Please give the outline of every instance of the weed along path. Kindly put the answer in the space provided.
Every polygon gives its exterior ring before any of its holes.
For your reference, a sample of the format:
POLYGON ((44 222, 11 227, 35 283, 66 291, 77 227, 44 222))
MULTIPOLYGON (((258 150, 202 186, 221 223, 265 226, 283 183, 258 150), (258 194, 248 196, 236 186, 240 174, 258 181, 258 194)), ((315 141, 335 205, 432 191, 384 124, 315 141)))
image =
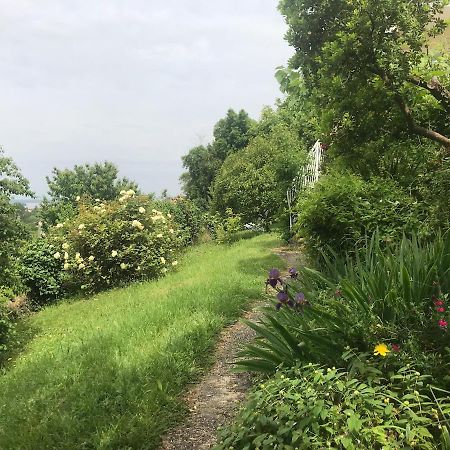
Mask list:
MULTIPOLYGON (((252 341, 255 336, 255 332, 241 321, 237 322, 227 327, 221 332, 214 355, 214 363, 211 369, 190 389, 185 397, 185 401, 189 409, 189 415, 186 421, 165 435, 160 450, 209 450, 216 444, 218 428, 230 422, 235 416, 251 385, 251 376, 247 373, 236 373, 231 370, 234 361, 243 345, 252 341)), ((276 248, 272 251, 286 262, 284 263, 291 267, 297 266, 302 259, 301 253, 287 248, 276 248)), ((257 321, 261 313, 260 311, 263 301, 253 303, 250 310, 244 314, 243 318, 253 321, 257 321)))
MULTIPOLYGON (((27 319, 25 324, 31 337, 23 351, 0 375, 0 449, 11 450, 82 449, 155 449, 160 446, 160 436, 188 413, 181 397, 187 386, 199 379, 212 362, 213 350, 221 330, 241 316, 251 300, 260 297, 263 290, 262 281, 269 267, 279 265, 280 259, 270 251, 279 243, 274 236, 266 234, 228 246, 208 244, 189 249, 179 264, 179 271, 157 281, 137 284, 103 293, 89 299, 63 302, 45 309, 27 319)), ((229 343, 221 341, 225 354, 229 343)))

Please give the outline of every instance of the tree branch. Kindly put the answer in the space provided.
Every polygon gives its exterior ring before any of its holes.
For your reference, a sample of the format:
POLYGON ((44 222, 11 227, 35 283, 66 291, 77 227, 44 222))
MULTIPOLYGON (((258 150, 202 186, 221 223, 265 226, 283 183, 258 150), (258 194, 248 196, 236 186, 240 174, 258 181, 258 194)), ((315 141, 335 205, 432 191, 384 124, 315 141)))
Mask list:
POLYGON ((438 100, 441 105, 447 113, 450 113, 450 91, 445 88, 440 82, 437 77, 432 77, 432 79, 428 82, 424 80, 419 77, 411 75, 406 79, 411 83, 419 87, 427 90, 434 98, 438 100))
POLYGON ((434 141, 444 146, 448 154, 450 154, 450 139, 440 133, 428 128, 417 125, 412 115, 411 109, 409 107, 393 84, 391 80, 387 74, 377 66, 375 66, 368 69, 373 73, 381 78, 388 89, 393 93, 395 101, 399 107, 404 116, 409 129, 414 133, 434 141))
POLYGON ((445 147, 448 153, 450 153, 450 139, 443 135, 433 130, 417 125, 412 117, 412 113, 408 105, 404 101, 399 93, 394 93, 394 98, 397 104, 405 117, 407 123, 410 130, 414 133, 439 143, 445 147))

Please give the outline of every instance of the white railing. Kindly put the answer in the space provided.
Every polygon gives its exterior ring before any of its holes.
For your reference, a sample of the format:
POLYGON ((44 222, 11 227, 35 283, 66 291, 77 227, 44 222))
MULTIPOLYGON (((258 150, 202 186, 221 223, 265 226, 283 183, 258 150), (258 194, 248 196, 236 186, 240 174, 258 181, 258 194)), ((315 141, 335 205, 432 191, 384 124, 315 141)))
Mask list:
POLYGON ((308 157, 309 162, 303 169, 294 179, 292 185, 287 192, 287 198, 290 220, 290 228, 292 228, 294 221, 293 207, 296 199, 299 193, 300 192, 314 185, 320 175, 321 167, 324 151, 323 147, 319 140, 316 142, 309 152, 308 157))

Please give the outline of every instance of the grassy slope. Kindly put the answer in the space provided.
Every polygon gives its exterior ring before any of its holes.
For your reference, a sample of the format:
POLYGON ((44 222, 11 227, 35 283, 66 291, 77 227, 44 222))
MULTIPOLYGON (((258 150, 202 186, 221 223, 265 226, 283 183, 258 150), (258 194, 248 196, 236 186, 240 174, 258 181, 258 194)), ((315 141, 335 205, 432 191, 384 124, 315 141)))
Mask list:
POLYGON ((93 299, 62 304, 48 308, 30 319, 28 324, 37 333, 23 353, 0 379, 0 448, 9 450, 80 449, 152 449, 157 445, 159 435, 179 416, 182 409, 177 397, 185 386, 207 362, 205 357, 213 344, 213 338, 225 323, 238 316, 249 300, 260 296, 263 289, 263 280, 267 269, 280 261, 268 251, 277 243, 273 236, 265 235, 226 247, 204 245, 190 250, 183 259, 179 272, 158 281, 140 284, 102 294, 93 299))

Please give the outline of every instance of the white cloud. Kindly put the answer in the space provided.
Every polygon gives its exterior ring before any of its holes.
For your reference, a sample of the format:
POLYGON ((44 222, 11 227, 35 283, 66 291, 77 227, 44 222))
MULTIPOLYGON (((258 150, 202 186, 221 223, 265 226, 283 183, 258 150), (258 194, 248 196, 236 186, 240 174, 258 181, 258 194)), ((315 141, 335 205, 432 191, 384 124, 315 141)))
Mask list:
POLYGON ((184 0, 107 0, 62 2, 58 0, 0 0, 2 4, 0 65, 0 142, 21 167, 39 194, 45 191, 45 177, 53 166, 70 166, 76 163, 108 159, 118 163, 123 174, 138 181, 145 190, 158 192, 166 187, 173 193, 178 192, 178 176, 182 171, 180 158, 190 147, 208 139, 214 124, 230 107, 247 109, 254 117, 264 104, 272 104, 279 92, 273 76, 275 67, 286 62, 291 52, 283 38, 285 27, 273 0, 184 0))

